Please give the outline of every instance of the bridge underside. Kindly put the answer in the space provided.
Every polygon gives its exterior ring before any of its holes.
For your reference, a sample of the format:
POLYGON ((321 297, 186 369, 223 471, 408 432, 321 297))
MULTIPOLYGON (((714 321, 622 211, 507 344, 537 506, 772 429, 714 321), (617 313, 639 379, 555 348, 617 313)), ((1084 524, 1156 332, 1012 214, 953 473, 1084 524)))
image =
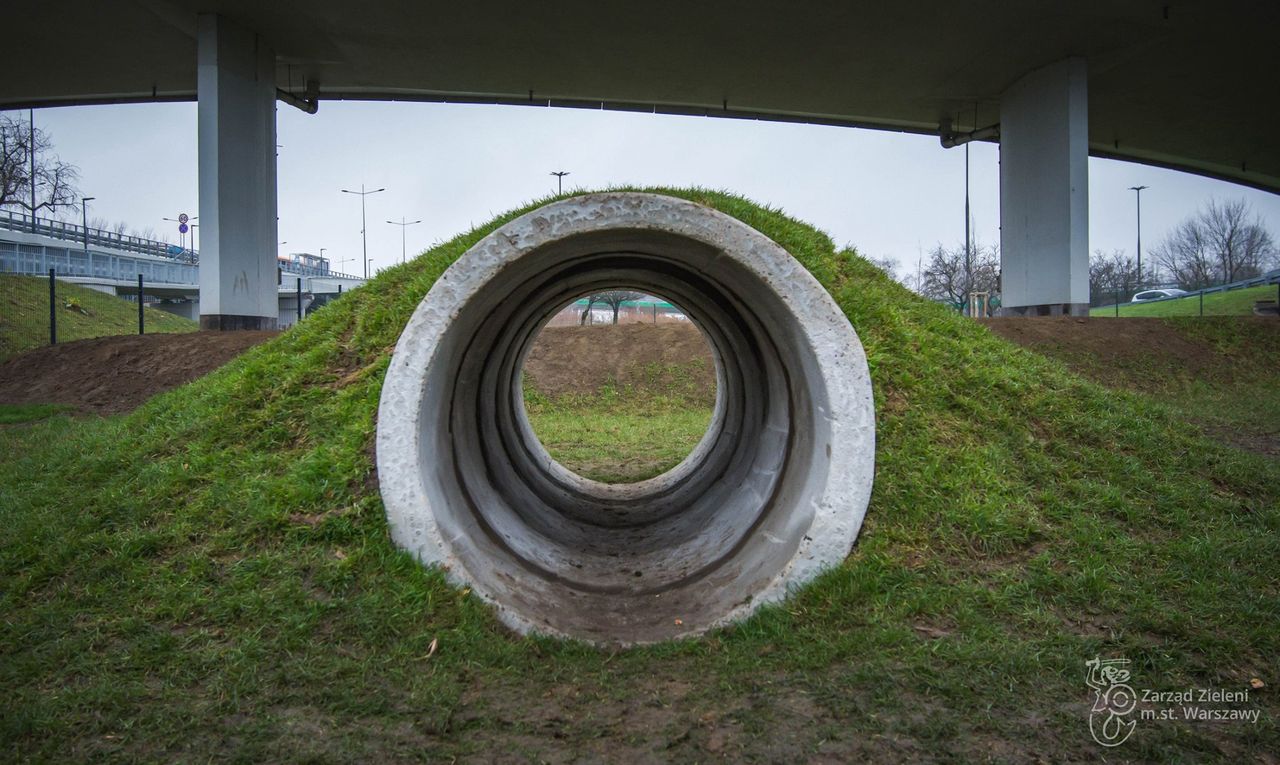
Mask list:
POLYGON ((1274 30, 1280 27, 1280 5, 1236 0, 1170 2, 1131 0, 1097 3, 908 0, 898 3, 779 3, 749 0, 728 6, 663 0, 628 5, 569 0, 548 5, 494 0, 447 4, 307 0, 249 3, 239 0, 140 0, 118 3, 68 0, 15 5, 5 16, 16 33, 7 43, 7 57, 30 64, 0 83, 0 107, 199 99, 203 258, 217 257, 220 268, 207 270, 211 325, 241 324, 273 315, 275 229, 274 96, 296 103, 328 99, 393 99, 527 104, 838 124, 937 134, 945 121, 961 132, 999 123, 1005 306, 1025 313, 1070 312, 1088 299, 1080 290, 1080 268, 1087 260, 1087 156, 1108 156, 1182 169, 1274 191, 1280 190, 1280 143, 1273 139, 1274 30))

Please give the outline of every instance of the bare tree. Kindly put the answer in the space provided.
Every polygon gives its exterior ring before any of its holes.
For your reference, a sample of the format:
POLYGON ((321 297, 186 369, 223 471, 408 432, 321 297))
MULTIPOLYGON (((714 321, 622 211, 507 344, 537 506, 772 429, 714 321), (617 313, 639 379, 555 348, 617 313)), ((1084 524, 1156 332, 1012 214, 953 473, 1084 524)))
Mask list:
POLYGON ((920 294, 933 299, 943 301, 959 308, 967 304, 969 293, 976 292, 997 293, 999 277, 999 255, 997 246, 986 247, 980 246, 973 247, 970 265, 967 269, 964 245, 948 248, 938 244, 929 254, 920 271, 920 294))
POLYGON ((79 194, 76 184, 79 179, 78 168, 52 154, 52 143, 47 133, 38 129, 33 130, 29 123, 5 114, 0 114, 0 207, 19 207, 34 215, 43 210, 52 211, 61 206, 75 207, 79 194), (34 177, 35 200, 30 196, 34 177))
POLYGON ((618 324, 619 311, 623 303, 641 298, 643 294, 635 291, 619 290, 608 290, 588 295, 588 303, 580 318, 580 324, 585 324, 594 303, 602 303, 612 308, 612 324, 618 324))
POLYGON ((580 326, 586 325, 588 320, 591 315, 591 311, 592 307, 596 301, 596 295, 589 295, 587 298, 587 304, 580 316, 579 322, 580 326))
POLYGON ((597 294, 597 302, 602 302, 609 306, 612 310, 612 323, 616 325, 618 323, 619 311, 623 303, 627 301, 633 301, 643 297, 642 293, 633 291, 619 290, 610 290, 597 294))
POLYGON ((1108 255, 1099 250, 1095 251, 1089 265, 1089 278, 1091 305, 1098 305, 1130 295, 1139 290, 1141 280, 1135 259, 1125 255, 1124 250, 1115 250, 1108 255))
POLYGON ((1183 288, 1194 289, 1250 278, 1264 272, 1276 260, 1276 247, 1260 216, 1254 214, 1244 199, 1222 201, 1212 200, 1202 209, 1176 226, 1153 251, 1154 258, 1183 288))

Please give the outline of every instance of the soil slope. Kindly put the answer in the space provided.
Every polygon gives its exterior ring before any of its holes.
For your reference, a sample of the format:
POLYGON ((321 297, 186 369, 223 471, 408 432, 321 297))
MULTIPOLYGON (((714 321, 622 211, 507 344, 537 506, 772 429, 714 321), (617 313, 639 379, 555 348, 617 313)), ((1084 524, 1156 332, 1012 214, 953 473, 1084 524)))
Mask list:
POLYGON ((698 329, 691 324, 633 324, 568 327, 548 327, 539 334, 523 369, 527 379, 541 393, 554 397, 569 395, 594 395, 607 386, 639 388, 676 393, 709 403, 715 400, 715 371, 709 348, 698 329))
POLYGON ((133 410, 154 395, 187 383, 216 369, 250 348, 275 336, 277 332, 196 332, 177 334, 127 335, 84 340, 35 349, 0 364, 0 403, 14 404, 45 403, 68 404, 86 413, 113 414, 133 410))

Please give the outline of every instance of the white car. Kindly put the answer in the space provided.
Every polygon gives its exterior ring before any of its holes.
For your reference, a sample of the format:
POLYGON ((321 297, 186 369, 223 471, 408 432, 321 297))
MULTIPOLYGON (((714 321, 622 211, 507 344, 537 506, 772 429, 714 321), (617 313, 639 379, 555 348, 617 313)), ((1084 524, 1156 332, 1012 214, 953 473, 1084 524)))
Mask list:
POLYGON ((1167 289, 1156 289, 1143 291, 1135 294, 1132 298, 1131 302, 1142 302, 1180 296, 1188 293, 1184 290, 1173 288, 1167 289))

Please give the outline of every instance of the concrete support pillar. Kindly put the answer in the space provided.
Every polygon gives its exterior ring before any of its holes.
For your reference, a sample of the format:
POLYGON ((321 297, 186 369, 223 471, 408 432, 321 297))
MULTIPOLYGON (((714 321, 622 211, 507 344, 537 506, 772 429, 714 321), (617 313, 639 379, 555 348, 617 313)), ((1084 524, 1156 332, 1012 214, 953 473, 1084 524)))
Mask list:
POLYGON ((1088 315, 1088 154, 1087 71, 1084 59, 1071 58, 1028 73, 1001 96, 1000 130, 1001 310, 1002 315, 1088 315))
POLYGON ((200 328, 224 330, 276 328, 278 319, 276 272, 277 223, 276 175, 275 66, 273 48, 256 34, 212 13, 199 16, 198 37, 198 141, 199 205, 202 246, 200 254, 200 328))

